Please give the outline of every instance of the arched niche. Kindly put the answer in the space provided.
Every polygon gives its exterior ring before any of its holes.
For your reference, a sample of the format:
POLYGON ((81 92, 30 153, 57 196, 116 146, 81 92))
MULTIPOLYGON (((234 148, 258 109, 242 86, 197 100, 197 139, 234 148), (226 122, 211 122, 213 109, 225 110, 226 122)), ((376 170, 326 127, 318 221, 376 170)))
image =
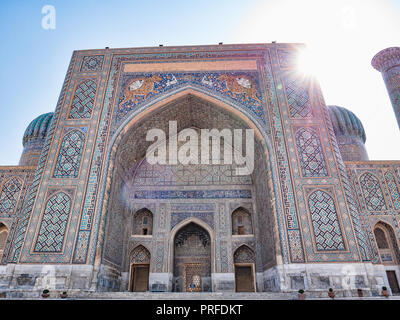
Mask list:
POLYGON ((250 212, 246 209, 242 207, 239 207, 233 211, 231 216, 232 226, 232 235, 252 235, 253 233, 253 229, 252 216, 250 212))

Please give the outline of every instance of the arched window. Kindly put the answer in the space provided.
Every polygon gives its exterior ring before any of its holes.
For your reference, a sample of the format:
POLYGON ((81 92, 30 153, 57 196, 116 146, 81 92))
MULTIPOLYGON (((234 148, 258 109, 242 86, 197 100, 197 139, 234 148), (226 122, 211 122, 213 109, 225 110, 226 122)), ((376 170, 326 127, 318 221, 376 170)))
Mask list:
POLYGON ((376 242, 379 252, 380 257, 383 264, 389 265, 393 265, 398 264, 399 256, 400 254, 395 234, 391 226, 383 222, 379 222, 374 229, 374 233, 376 242))
POLYGON ((378 248, 381 249, 389 249, 389 245, 384 231, 382 229, 377 227, 378 228, 375 228, 374 232, 378 248))
POLYGON ((7 227, 2 223, 0 223, 0 261, 1 261, 4 251, 9 231, 7 227))
POLYGON ((132 230, 133 230, 132 234, 137 235, 152 235, 153 225, 153 215, 151 211, 145 208, 136 212, 133 218, 133 226, 132 230))
POLYGON ((76 129, 68 132, 64 137, 62 141, 54 172, 54 178, 74 178, 78 177, 80 162, 82 155, 84 145, 85 141, 85 137, 84 133, 76 129))
POLYGON ((253 234, 252 221, 251 214, 245 209, 241 207, 232 212, 232 235, 248 235, 253 234))
POLYGON ((63 192, 59 192, 49 198, 45 206, 34 251, 37 252, 61 252, 63 246, 65 234, 71 208, 71 199, 69 195, 63 192))

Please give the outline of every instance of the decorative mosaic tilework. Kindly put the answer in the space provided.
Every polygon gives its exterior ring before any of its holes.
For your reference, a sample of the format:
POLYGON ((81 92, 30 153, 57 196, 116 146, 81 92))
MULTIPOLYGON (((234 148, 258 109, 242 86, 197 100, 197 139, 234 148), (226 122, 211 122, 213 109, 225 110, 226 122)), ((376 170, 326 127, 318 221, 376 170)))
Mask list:
POLYGON ((335 203, 332 197, 327 193, 320 190, 316 190, 309 196, 308 201, 316 245, 317 250, 324 251, 341 250, 345 250, 345 247, 341 229, 339 223, 335 203))
POLYGON ((72 72, 76 60, 76 56, 74 53, 73 55, 66 74, 61 92, 57 103, 57 107, 49 130, 47 136, 34 177, 30 188, 24 201, 23 211, 21 220, 16 230, 13 244, 9 256, 9 262, 17 263, 20 257, 21 251, 31 212, 32 212, 40 182, 42 177, 50 146, 60 112, 66 93, 68 85, 70 81, 72 72))
MULTIPOLYGON (((336 160, 335 161, 338 171, 340 181, 344 191, 345 200, 347 204, 348 212, 350 216, 357 242, 362 261, 371 261, 373 253, 369 244, 369 234, 365 232, 366 228, 367 222, 360 214, 357 208, 356 199, 354 195, 354 191, 347 175, 346 168, 341 158, 339 146, 336 140, 333 126, 326 106, 322 106, 322 111, 329 134, 331 143, 336 160)), ((357 248, 354 246, 349 246, 349 250, 353 253, 350 259, 354 260, 358 260, 358 254, 356 254, 357 248)), ((346 219, 345 208, 342 207, 342 219, 346 219)), ((346 232, 349 244, 353 235, 347 232, 346 232)), ((321 89, 319 87, 318 94, 323 102, 321 89)), ((343 220, 343 224, 347 224, 345 220, 343 220)))
POLYGON ((71 106, 68 118, 71 119, 86 119, 91 117, 92 112, 96 94, 97 86, 96 82, 90 79, 87 79, 82 81, 77 85, 71 106))
POLYGON ((394 208, 397 210, 400 210, 400 195, 398 187, 396 183, 394 174, 392 172, 388 171, 386 171, 384 175, 388 188, 389 186, 390 193, 394 208))
POLYGON ((295 119, 310 118, 313 116, 311 103, 307 87, 304 83, 301 78, 291 77, 286 77, 283 81, 285 87, 289 109, 291 118, 297 118, 295 119))
POLYGON ((13 177, 4 183, 0 196, 0 213, 13 213, 15 210, 20 194, 22 188, 22 184, 21 180, 15 177, 13 177))
POLYGON ((248 71, 250 72, 215 72, 201 73, 197 72, 185 73, 144 73, 125 76, 122 80, 122 84, 118 102, 118 107, 116 116, 118 121, 123 118, 127 113, 146 100, 154 98, 171 90, 191 84, 223 95, 227 98, 233 101, 241 104, 251 110, 260 119, 265 123, 265 117, 262 96, 260 92, 257 73, 248 71))
POLYGON ((150 253, 144 246, 140 245, 139 246, 135 248, 131 254, 131 258, 130 261, 131 263, 142 264, 149 264, 151 259, 151 257, 150 253))
POLYGON ((194 217, 195 217, 205 222, 214 229, 214 213, 212 212, 172 212, 171 215, 171 230, 178 224, 183 221, 189 218, 194 217))
POLYGON ((228 245, 226 241, 221 241, 220 244, 220 251, 221 267, 221 271, 222 273, 226 273, 229 272, 229 260, 227 246, 228 245))
POLYGON ((293 52, 291 52, 283 50, 277 50, 279 62, 280 67, 283 68, 287 68, 293 65, 294 56, 293 52))
POLYGON ((367 172, 362 174, 359 179, 361 187, 363 193, 366 206, 368 211, 383 211, 387 209, 386 206, 380 183, 378 178, 371 173, 367 172))
POLYGON ((295 134, 296 136, 296 142, 301 163, 301 167, 302 173, 304 177, 320 177, 327 176, 328 172, 326 163, 321 144, 320 139, 316 131, 313 128, 307 127, 298 129, 295 134))
POLYGON ((156 258, 156 272, 163 272, 164 251, 164 245, 163 241, 157 241, 156 258))
POLYGON ((247 245, 243 245, 237 249, 234 254, 234 263, 254 263, 255 261, 255 255, 254 251, 250 249, 247 245))
MULTIPOLYGON (((128 61, 136 61, 144 59, 167 59, 170 57, 176 59, 185 59, 189 57, 192 59, 205 56, 209 58, 222 56, 221 57, 227 58, 246 55, 246 58, 259 54, 260 58, 264 53, 252 51, 244 51, 240 52, 233 52, 228 54, 224 52, 206 53, 199 52, 183 53, 149 53, 143 54, 140 52, 128 55, 115 55, 113 58, 108 81, 105 98, 105 106, 100 118, 98 133, 96 138, 95 147, 88 180, 90 182, 87 187, 85 203, 82 214, 80 229, 89 230, 94 222, 96 226, 93 237, 97 240, 98 232, 98 226, 103 221, 103 217, 98 216, 94 216, 94 212, 106 212, 102 210, 103 196, 103 189, 106 190, 106 182, 100 174, 103 170, 103 160, 110 127, 110 116, 112 115, 114 103, 119 96, 119 91, 116 90, 120 75, 119 71, 122 63, 128 61), (89 220, 89 223, 84 222, 89 220)), ((89 254, 89 261, 93 261, 95 254, 96 247, 95 242, 88 248, 88 240, 81 244, 81 240, 77 240, 76 247, 83 248, 85 245, 89 254)), ((81 254, 77 260, 74 256, 73 263, 84 263, 85 258, 81 254)), ((217 96, 211 91, 206 89, 206 87, 202 87, 198 91, 209 92, 213 96, 217 96)), ((240 109, 245 109, 233 101, 230 104, 240 109)), ((107 172, 109 164, 106 160, 105 164, 107 172)), ((229 99, 222 99, 220 94, 219 99, 224 101, 229 99)), ((251 114, 247 115, 254 120, 251 114)), ((195 84, 190 86, 196 88, 195 84)), ((120 125, 116 123, 115 127, 120 125)))
POLYGON ((95 55, 93 56, 84 56, 82 62, 81 68, 80 71, 82 72, 86 72, 101 71, 103 66, 104 56, 105 55, 95 55))
POLYGON ((63 242, 71 208, 71 199, 67 193, 59 192, 51 197, 47 202, 44 211, 34 251, 37 252, 61 252, 62 250, 63 242))
POLYGON ((85 135, 79 130, 75 129, 68 132, 64 137, 62 141, 53 176, 55 178, 75 178, 78 176, 82 153, 85 142, 85 135))
POLYGON ((274 179, 279 183, 280 192, 282 196, 282 204, 277 201, 277 207, 283 206, 279 211, 283 213, 281 219, 279 214, 279 221, 280 239, 284 263, 298 263, 305 262, 304 250, 298 220, 298 216, 295 201, 295 196, 291 179, 288 156, 285 143, 285 128, 283 127, 278 100, 277 90, 275 84, 274 76, 272 72, 272 67, 269 62, 271 57, 266 53, 266 75, 266 92, 268 93, 269 117, 271 120, 271 134, 274 145, 274 152, 276 153, 277 165, 279 173, 274 179), (285 238, 285 233, 287 233, 287 241, 285 238))
POLYGON ((213 199, 236 198, 251 198, 251 190, 140 190, 134 191, 131 195, 131 199, 213 199))

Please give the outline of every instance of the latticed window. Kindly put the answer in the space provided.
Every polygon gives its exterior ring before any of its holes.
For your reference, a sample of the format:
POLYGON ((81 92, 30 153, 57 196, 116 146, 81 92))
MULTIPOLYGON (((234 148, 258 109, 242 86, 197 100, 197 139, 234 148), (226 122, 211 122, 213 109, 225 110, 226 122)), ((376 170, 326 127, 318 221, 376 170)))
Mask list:
POLYGON ((79 84, 76 88, 75 95, 74 95, 70 110, 69 117, 71 119, 90 118, 93 108, 96 93, 97 85, 93 80, 88 79, 79 83, 79 84))
POLYGON ((4 183, 0 196, 0 213, 13 213, 15 209, 22 187, 22 183, 18 178, 14 177, 4 183))
POLYGON ((316 131, 312 128, 301 128, 295 132, 296 142, 301 163, 301 169, 303 177, 318 177, 327 176, 328 174, 325 158, 322 149, 320 139, 316 131))
POLYGON ((82 155, 84 145, 85 137, 83 133, 79 130, 72 130, 65 135, 62 141, 61 146, 55 168, 54 173, 54 178, 74 178, 78 177, 80 162, 82 155))
POLYGON ((386 206, 380 183, 378 178, 369 172, 367 172, 359 177, 361 187, 364 197, 367 210, 372 211, 381 211, 386 210, 386 206))
POLYGON ((327 193, 321 190, 317 190, 309 195, 308 202, 315 239, 316 249, 322 251, 345 250, 345 247, 336 209, 335 203, 332 197, 327 193))
POLYGON ((238 235, 253 234, 252 222, 251 215, 246 209, 242 208, 237 208, 232 214, 232 234, 234 235, 238 235))
POLYGON ((375 236, 377 244, 379 249, 388 249, 389 247, 385 233, 382 229, 378 228, 377 227, 374 231, 375 236))
POLYGON ((59 192, 48 199, 45 207, 35 246, 35 252, 61 252, 64 240, 65 233, 71 208, 71 199, 67 193, 59 192))

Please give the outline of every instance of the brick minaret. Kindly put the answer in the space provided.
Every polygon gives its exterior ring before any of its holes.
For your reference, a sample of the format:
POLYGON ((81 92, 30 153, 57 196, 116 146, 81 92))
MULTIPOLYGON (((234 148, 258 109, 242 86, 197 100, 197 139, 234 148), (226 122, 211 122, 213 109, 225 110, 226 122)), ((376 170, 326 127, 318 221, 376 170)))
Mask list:
POLYGON ((376 54, 372 60, 372 66, 377 70, 381 72, 387 88, 391 101, 397 120, 400 129, 400 47, 391 47, 386 49, 385 49, 376 54))

